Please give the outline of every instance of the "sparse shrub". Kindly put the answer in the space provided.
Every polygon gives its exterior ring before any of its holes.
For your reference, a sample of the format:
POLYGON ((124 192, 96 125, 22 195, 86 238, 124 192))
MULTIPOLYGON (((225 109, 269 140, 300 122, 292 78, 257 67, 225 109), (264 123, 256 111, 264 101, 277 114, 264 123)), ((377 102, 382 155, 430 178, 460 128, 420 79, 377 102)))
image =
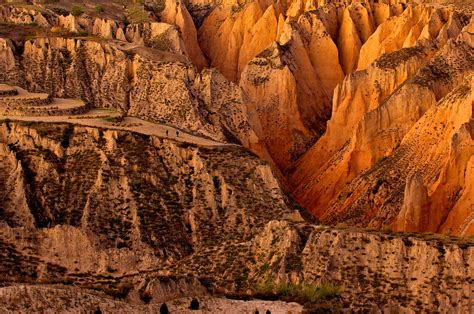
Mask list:
POLYGON ((379 164, 383 162, 389 158, 387 156, 383 156, 379 158, 377 162, 377 164, 379 164))
POLYGON ((97 4, 94 8, 94 10, 96 13, 100 13, 99 14, 104 12, 105 10, 104 6, 100 4, 97 4))
POLYGON ((268 81, 269 81, 269 77, 267 76, 256 76, 253 81, 254 85, 258 86, 268 81))
POLYGON ((59 7, 53 7, 51 10, 55 13, 59 15, 65 16, 69 15, 69 13, 66 9, 59 7))
POLYGON ((195 298, 194 297, 191 301, 189 308, 189 309, 194 310, 199 310, 199 301, 195 298))
MULTIPOLYGON (((318 298, 326 299, 330 299, 339 296, 342 292, 342 288, 339 286, 332 283, 324 283, 318 287, 317 288, 314 292, 315 292, 318 298)), ((310 293, 314 293, 310 290, 309 291, 310 293)))
POLYGON ((339 222, 335 227, 335 228, 340 229, 347 229, 349 226, 348 227, 347 223, 343 222, 339 222))
POLYGON ((163 303, 160 308, 160 314, 168 314, 169 312, 168 308, 166 304, 167 303, 163 303))
POLYGON ((383 178, 378 178, 375 184, 372 189, 372 194, 376 194, 379 190, 379 189, 385 181, 383 178))
POLYGON ((171 41, 167 36, 169 36, 165 33, 164 33, 157 36, 152 40, 151 47, 163 51, 171 51, 172 42, 171 41))
MULTIPOLYGON (((149 304, 152 299, 152 298, 151 294, 147 291, 140 295, 141 300, 146 304, 149 304)), ((163 303, 162 307, 161 305, 160 309, 160 313, 162 313, 162 310, 164 304, 165 308, 166 306, 166 310, 168 310, 167 305, 163 303)), ((168 313, 168 311, 165 312, 168 313)))
POLYGON ((124 299, 126 298, 133 287, 131 284, 120 284, 119 286, 114 289, 108 290, 104 290, 105 292, 115 298, 120 299, 124 299))
POLYGON ((157 15, 162 12, 165 8, 165 0, 155 0, 153 1, 148 1, 144 3, 144 8, 145 6, 146 10, 151 11, 157 15))
POLYGON ((62 134, 60 142, 62 147, 66 149, 67 148, 68 148, 70 143, 70 139, 74 131, 74 126, 71 124, 64 129, 64 130, 62 134))
POLYGON ((257 290, 256 292, 259 297, 266 299, 281 299, 287 301, 295 301, 303 303, 314 303, 323 300, 328 300, 340 296, 342 292, 342 288, 339 286, 332 283, 324 283, 318 286, 309 284, 299 284, 285 283, 275 284, 270 282, 266 282, 257 286, 257 290))
POLYGON ((70 14, 77 17, 78 16, 82 15, 84 12, 82 7, 78 5, 74 5, 71 10, 70 14))
POLYGON ((109 265, 106 267, 106 271, 110 273, 116 272, 116 269, 115 269, 109 265))
POLYGON ((403 243, 404 241, 405 246, 410 247, 412 247, 414 245, 413 241, 412 241, 408 238, 403 238, 403 243))
POLYGON ((269 263, 264 263, 261 267, 260 269, 262 273, 263 272, 267 271, 270 267, 269 263))
POLYGON ((439 252, 440 255, 443 256, 445 255, 446 251, 444 246, 442 242, 438 242, 437 244, 437 248, 439 252))
POLYGON ((9 131, 11 131, 10 121, 7 117, 4 121, 7 129, 9 131))
POLYGON ((128 22, 133 24, 136 23, 140 23, 149 22, 150 20, 148 12, 144 10, 144 8, 142 4, 138 3, 132 3, 134 4, 127 5, 126 13, 126 17, 128 22))

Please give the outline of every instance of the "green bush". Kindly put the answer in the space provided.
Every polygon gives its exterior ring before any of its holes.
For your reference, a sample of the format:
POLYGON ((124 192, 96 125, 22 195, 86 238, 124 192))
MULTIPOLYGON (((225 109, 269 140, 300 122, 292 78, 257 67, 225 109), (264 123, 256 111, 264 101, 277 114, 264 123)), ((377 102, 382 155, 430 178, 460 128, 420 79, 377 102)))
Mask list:
POLYGON ((261 297, 273 298, 281 299, 287 301, 295 301, 303 303, 315 303, 319 301, 332 299, 341 295, 342 291, 341 287, 332 283, 324 283, 320 285, 283 283, 277 284, 266 282, 265 283, 258 285, 256 293, 261 297))
POLYGON ((81 6, 77 5, 75 5, 71 10, 70 14, 77 17, 78 16, 79 16, 84 13, 83 8, 81 6))
POLYGON ((105 7, 104 9, 103 5, 97 4, 94 9, 95 12, 98 13, 103 13, 105 11, 105 7))

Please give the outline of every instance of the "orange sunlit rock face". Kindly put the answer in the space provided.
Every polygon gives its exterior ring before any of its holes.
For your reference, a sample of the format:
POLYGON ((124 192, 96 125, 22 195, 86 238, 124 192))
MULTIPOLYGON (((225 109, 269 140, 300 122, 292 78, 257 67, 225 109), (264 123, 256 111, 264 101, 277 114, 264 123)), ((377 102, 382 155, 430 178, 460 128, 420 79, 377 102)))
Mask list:
POLYGON ((473 297, 474 247, 474 2, 463 0, 57 0, 0 1, 0 312, 66 312, 185 313, 192 311, 215 313, 269 313, 358 312, 391 313, 472 312, 473 297))
POLYGON ((359 71, 347 76, 335 90, 333 100, 333 112, 325 133, 314 146, 297 161, 289 180, 296 198, 319 218, 329 223, 349 222, 356 225, 380 228, 385 224, 401 231, 425 231, 472 235, 472 199, 453 195, 470 189, 469 160, 473 152, 464 148, 473 144, 470 137, 461 137, 459 132, 466 127, 470 129, 472 118, 472 96, 471 89, 473 65, 470 60, 473 54, 471 29, 473 25, 466 17, 455 11, 437 10, 418 7, 408 9, 401 15, 381 25, 360 50, 359 71), (459 167, 452 184, 445 183, 443 165, 451 164, 450 158, 462 163, 459 167), (437 122, 427 116, 443 105, 452 106, 454 100, 461 105, 450 107, 438 115, 437 122), (447 153, 460 138, 464 138, 462 151, 447 153), (406 23, 415 23, 418 28, 408 27, 409 32, 401 32, 406 23), (418 139, 409 146, 404 146, 410 135, 418 139), (448 127, 451 118, 458 121, 448 127), (419 155, 407 155, 416 149, 419 155), (367 67, 363 60, 373 60, 367 67), (464 214, 460 214, 459 207, 464 207, 464 214), (433 170, 426 169, 431 162, 433 170), (381 50, 387 52, 377 57, 381 50), (441 14, 445 23, 440 23, 441 14), (464 157, 449 157, 459 154, 464 157), (463 119, 460 112, 466 113, 463 119), (396 178, 397 183, 390 181, 396 178))

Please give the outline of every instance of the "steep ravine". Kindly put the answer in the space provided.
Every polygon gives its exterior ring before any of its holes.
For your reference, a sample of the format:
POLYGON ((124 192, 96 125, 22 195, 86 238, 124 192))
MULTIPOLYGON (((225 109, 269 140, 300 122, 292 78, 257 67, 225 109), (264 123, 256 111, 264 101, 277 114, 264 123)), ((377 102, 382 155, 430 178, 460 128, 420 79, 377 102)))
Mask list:
MULTIPOLYGON (((473 60, 472 31, 473 20, 460 29, 451 32, 455 37, 446 41, 440 50, 435 50, 446 38, 439 38, 433 42, 420 41, 416 46, 385 54, 364 70, 356 72, 345 78, 344 82, 336 88, 333 103, 333 113, 326 132, 316 144, 297 161, 290 176, 289 185, 294 187, 293 193, 303 206, 315 213, 323 222, 334 224, 341 222, 378 228, 389 226, 399 230, 412 231, 427 231, 471 235, 474 222, 468 212, 473 203, 471 199, 460 198, 461 204, 455 205, 458 199, 456 195, 469 187, 467 160, 472 156, 472 152, 463 148, 471 145, 472 138, 455 134, 464 123, 469 130, 471 118, 473 60), (411 194, 408 190, 409 180, 414 174, 413 169, 418 169, 423 179, 420 184, 427 187, 427 200, 410 209, 410 214, 404 213, 405 207, 412 203, 411 194), (449 188, 449 192, 441 192, 436 186, 445 184, 442 166, 450 158, 445 150, 452 150, 451 154, 462 160, 459 171, 451 174, 456 187, 449 188), (434 108, 447 108, 438 117, 435 126, 429 116, 434 108), (403 157, 397 165, 390 163, 408 151, 417 151, 418 157, 403 157), (402 146, 411 132, 417 132, 417 139, 408 146, 402 146), (356 187, 362 180, 366 182, 367 193, 363 193, 356 187), (449 227, 443 222, 449 215, 460 215, 457 219, 451 218, 449 227), (405 195, 399 185, 406 180, 407 184, 405 195), (421 163, 433 163, 433 169, 424 168, 421 163), (397 182, 388 179, 394 174, 397 182), (379 172, 382 164, 389 166, 379 172), (453 143, 463 141, 460 145, 453 143), (369 176, 371 181, 365 181, 369 176)), ((453 24, 466 23, 466 17, 458 17, 459 21, 453 24)))

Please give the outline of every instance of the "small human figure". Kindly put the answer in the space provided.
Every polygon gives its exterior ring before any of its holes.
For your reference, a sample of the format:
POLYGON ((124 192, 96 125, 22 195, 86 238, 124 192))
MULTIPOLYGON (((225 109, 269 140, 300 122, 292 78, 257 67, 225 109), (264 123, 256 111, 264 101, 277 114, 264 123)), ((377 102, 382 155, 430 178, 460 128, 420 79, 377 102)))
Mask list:
POLYGON ((176 137, 179 137, 179 132, 180 131, 176 130, 176 137))
POLYGON ((169 132, 170 131, 166 130, 166 137, 168 137, 169 132))

